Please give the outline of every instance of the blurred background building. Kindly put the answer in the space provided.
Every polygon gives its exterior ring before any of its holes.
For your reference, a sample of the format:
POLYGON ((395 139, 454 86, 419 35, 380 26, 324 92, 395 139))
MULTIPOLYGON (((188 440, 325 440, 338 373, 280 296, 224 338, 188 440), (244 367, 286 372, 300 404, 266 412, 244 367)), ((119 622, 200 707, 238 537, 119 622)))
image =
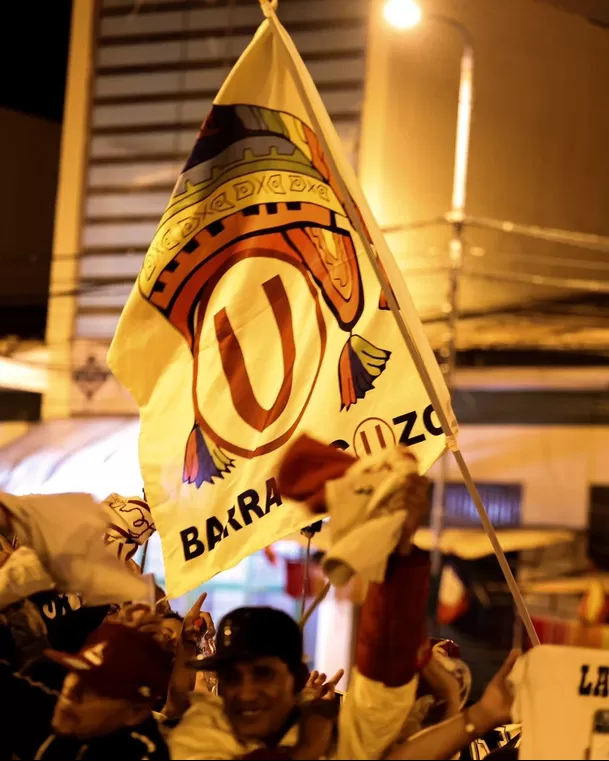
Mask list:
POLYGON ((69 1, 59 0, 50 11, 43 3, 39 10, 37 23, 32 23, 31 11, 22 11, 16 6, 0 10, 6 40, 0 51, 0 64, 5 73, 0 82, 0 164, 2 171, 0 260, 2 271, 0 282, 0 445, 25 433, 29 423, 40 420, 42 395, 47 383, 35 370, 10 360, 13 354, 47 363, 48 357, 44 344, 54 223, 54 210, 58 176, 61 129, 70 26, 71 5, 69 1), (28 29, 28 51, 27 62, 19 35, 7 31, 28 29))
MULTIPOLYGON (((601 0, 424 0, 423 10, 457 19, 473 36, 476 60, 475 97, 458 331, 454 406, 462 428, 461 445, 496 526, 542 525, 584 531, 593 522, 597 565, 607 564, 605 534, 609 525, 609 451, 609 101, 609 10, 601 0)), ((137 493, 141 487, 136 450, 137 426, 135 405, 109 374, 104 357, 122 309, 178 173, 220 84, 262 20, 256 0, 77 0, 61 1, 39 25, 53 30, 37 69, 43 78, 48 59, 65 68, 68 33, 71 38, 66 84, 60 149, 61 96, 55 113, 30 114, 16 99, 0 112, 0 149, 5 170, 5 201, 0 212, 5 229, 0 250, 7 277, 0 286, 0 446, 0 488, 12 491, 92 490, 100 498, 110 492, 137 493)), ((449 221, 461 40, 454 30, 430 21, 411 31, 392 30, 383 19, 381 0, 280 0, 279 13, 310 69, 381 225, 402 230, 387 233, 435 349, 441 350, 446 340, 449 221)), ((217 581, 211 598, 216 614, 244 601, 295 606, 284 594, 284 570, 256 558, 217 581)), ((320 613, 318 648, 326 647, 323 632, 338 626, 337 647, 348 650, 351 607, 344 601, 320 613)), ((448 525, 476 526, 477 516, 452 470, 447 495, 448 525)), ((45 89, 41 79, 16 86, 17 91, 45 89)), ((157 547, 147 560, 162 574, 157 547)), ((334 657, 318 651, 318 661, 334 657)))

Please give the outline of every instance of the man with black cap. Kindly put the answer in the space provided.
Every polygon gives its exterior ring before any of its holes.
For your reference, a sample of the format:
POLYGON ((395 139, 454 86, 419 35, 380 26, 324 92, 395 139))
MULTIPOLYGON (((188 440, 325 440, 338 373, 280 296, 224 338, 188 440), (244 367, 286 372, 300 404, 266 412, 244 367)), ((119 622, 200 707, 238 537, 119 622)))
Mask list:
POLYGON ((327 750, 337 712, 333 696, 334 683, 329 683, 322 699, 303 692, 308 679, 308 671, 303 659, 302 635, 297 624, 284 612, 268 607, 246 607, 235 610, 223 618, 218 629, 215 655, 190 663, 193 669, 217 672, 220 698, 207 694, 193 695, 193 705, 170 738, 172 758, 287 758, 276 746, 290 746, 290 759, 318 758, 327 750))
MULTIPOLYGON (((208 694, 193 695, 191 706, 169 740, 173 759, 229 759, 250 758, 315 759, 332 755, 343 758, 381 758, 396 741, 416 697, 417 673, 426 644, 425 620, 429 579, 428 555, 412 547, 412 537, 428 507, 427 481, 414 473, 400 487, 400 507, 403 513, 398 543, 388 561, 383 581, 370 583, 360 622, 356 656, 349 690, 339 716, 337 750, 328 748, 336 728, 336 702, 332 700, 304 700, 301 692, 307 679, 302 663, 302 640, 297 624, 277 610, 249 608, 236 610, 221 621, 217 636, 217 656, 194 663, 196 668, 218 671, 219 697, 208 694)), ((299 441, 288 453, 279 474, 280 493, 305 503, 314 514, 327 513, 325 483, 342 477, 355 461, 347 455, 311 440, 299 441)))

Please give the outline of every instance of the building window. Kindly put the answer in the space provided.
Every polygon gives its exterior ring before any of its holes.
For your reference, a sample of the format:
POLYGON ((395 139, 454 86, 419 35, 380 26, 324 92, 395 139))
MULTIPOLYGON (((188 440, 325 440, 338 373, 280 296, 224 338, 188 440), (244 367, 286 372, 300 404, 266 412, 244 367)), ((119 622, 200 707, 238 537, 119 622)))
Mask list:
MULTIPOLYGON (((522 488, 519 484, 479 483, 476 484, 491 521, 495 527, 511 527, 520 525, 520 516, 522 493, 522 488)), ((461 483, 448 483, 446 490, 446 502, 445 525, 449 527, 459 527, 480 526, 480 521, 478 513, 465 485, 461 483)))

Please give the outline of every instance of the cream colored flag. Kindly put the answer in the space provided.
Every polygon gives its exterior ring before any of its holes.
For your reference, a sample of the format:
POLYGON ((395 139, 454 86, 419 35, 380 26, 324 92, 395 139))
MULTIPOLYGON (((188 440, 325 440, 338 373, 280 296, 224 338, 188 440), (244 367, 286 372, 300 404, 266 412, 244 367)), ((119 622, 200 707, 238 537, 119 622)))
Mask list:
MULTIPOLYGON (((442 452, 446 440, 360 240, 351 223, 340 188, 310 121, 311 106, 280 30, 266 19, 219 92, 175 187, 122 316, 108 357, 115 376, 134 394, 141 411, 140 461, 147 494, 162 541, 169 597, 183 594, 250 554, 310 523, 310 517, 282 499, 275 481, 276 467, 289 440, 303 431, 362 457, 401 442, 412 447, 424 472, 442 452)), ((432 354, 413 309, 407 318, 427 363, 432 354)), ((326 111, 322 113, 336 164, 346 161, 326 111)), ((351 194, 361 208, 360 188, 351 194)), ((386 251, 380 253, 388 272, 386 251)))

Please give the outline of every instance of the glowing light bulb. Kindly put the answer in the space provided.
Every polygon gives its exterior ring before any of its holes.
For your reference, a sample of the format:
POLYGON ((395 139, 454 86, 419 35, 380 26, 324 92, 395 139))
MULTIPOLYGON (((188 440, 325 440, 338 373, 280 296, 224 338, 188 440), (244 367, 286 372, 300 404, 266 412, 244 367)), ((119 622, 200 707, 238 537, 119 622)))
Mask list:
POLYGON ((387 22, 397 29, 409 29, 414 27, 420 23, 422 16, 422 11, 418 4, 412 0, 388 0, 384 7, 384 16, 387 22))

